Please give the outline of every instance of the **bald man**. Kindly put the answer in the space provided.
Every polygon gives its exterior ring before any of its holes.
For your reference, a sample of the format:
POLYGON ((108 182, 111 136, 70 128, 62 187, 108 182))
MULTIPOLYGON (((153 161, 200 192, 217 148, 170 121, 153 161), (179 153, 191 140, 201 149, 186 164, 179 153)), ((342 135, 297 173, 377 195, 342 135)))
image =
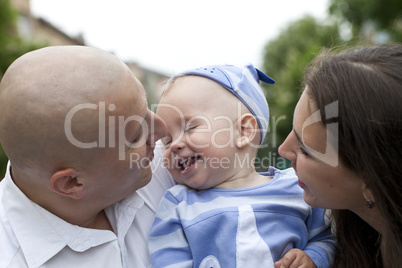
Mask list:
MULTIPOLYGON (((94 48, 77 46, 46 47, 29 53, 19 58, 9 67, 0 84, 0 141, 9 159, 7 172, 0 184, 0 267, 147 267, 150 263, 147 248, 147 236, 153 220, 156 207, 165 190, 174 184, 166 171, 160 168, 160 160, 154 170, 154 177, 149 184, 152 175, 150 163, 154 156, 155 142, 165 135, 166 127, 161 119, 148 109, 144 89, 125 64, 112 54, 94 48)), ((160 159, 158 154, 154 157, 160 159)))

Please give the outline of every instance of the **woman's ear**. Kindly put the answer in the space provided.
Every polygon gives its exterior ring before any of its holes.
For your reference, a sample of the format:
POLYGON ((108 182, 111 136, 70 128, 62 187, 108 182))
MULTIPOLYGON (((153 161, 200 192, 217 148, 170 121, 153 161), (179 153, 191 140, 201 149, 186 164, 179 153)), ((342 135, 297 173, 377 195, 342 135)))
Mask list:
POLYGON ((363 182, 362 185, 362 192, 364 199, 365 197, 366 202, 366 206, 370 207, 368 208, 373 208, 375 205, 375 201, 376 201, 372 192, 369 187, 368 187, 366 183, 363 182))
POLYGON ((239 124, 239 128, 238 132, 239 134, 236 141, 236 145, 238 148, 242 148, 248 145, 253 142, 253 141, 256 137, 259 130, 259 126, 255 116, 249 113, 246 113, 239 117, 238 122, 239 124))
POLYGON ((52 190, 57 193, 64 196, 69 197, 76 200, 81 199, 85 196, 86 192, 84 185, 79 180, 77 176, 77 172, 73 169, 69 168, 55 172, 51 178, 49 183, 52 190))

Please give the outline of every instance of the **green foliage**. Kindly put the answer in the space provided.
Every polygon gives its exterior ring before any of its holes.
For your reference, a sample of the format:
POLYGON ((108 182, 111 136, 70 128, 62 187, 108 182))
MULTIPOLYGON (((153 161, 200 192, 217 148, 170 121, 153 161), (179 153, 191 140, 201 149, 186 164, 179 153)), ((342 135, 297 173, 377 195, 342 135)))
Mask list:
POLYGON ((325 47, 346 47, 358 43, 395 42, 402 42, 402 0, 331 0, 328 11, 331 16, 327 20, 327 24, 318 21, 312 17, 307 17, 294 21, 284 28, 278 37, 267 44, 265 48, 263 70, 277 81, 275 85, 265 86, 267 98, 270 108, 270 128, 264 145, 268 144, 268 147, 261 149, 258 155, 260 159, 269 156, 272 165, 282 168, 286 167, 277 155, 277 148, 284 140, 292 129, 292 122, 293 112, 303 86, 303 73, 309 62, 325 47), (344 32, 350 30, 351 34, 346 40, 342 40, 340 33, 344 32))
POLYGON ((4 176, 6 170, 8 159, 5 153, 4 152, 3 148, 1 147, 1 143, 0 146, 0 180, 2 180, 4 176))
MULTIPOLYGON (((362 33, 364 26, 371 24, 374 28, 375 31, 384 31, 389 37, 389 41, 393 41, 402 42, 402 0, 330 0, 329 13, 347 22, 352 26, 352 30, 354 37, 362 37, 363 33, 362 33)), ((375 41, 374 39, 369 41, 375 41)))
POLYGON ((17 40, 14 36, 15 31, 16 27, 15 22, 17 17, 17 13, 12 7, 9 0, 0 0, 0 79, 4 73, 4 72, 9 65, 12 61, 12 56, 10 55, 10 51, 14 50, 15 44, 17 40))
MULTIPOLYGON (((15 59, 29 51, 39 48, 40 46, 29 41, 21 39, 17 34, 17 23, 18 13, 11 4, 10 0, 0 0, 0 80, 3 75, 8 67, 15 59)), ((0 181, 4 176, 4 174, 6 167, 8 159, 0 145, 0 181)))
POLYGON ((18 13, 12 5, 10 0, 0 0, 0 79, 8 67, 14 60, 23 54, 29 51, 39 48, 39 45, 34 44, 31 42, 20 38, 17 33, 17 23, 18 13))
POLYGON ((270 154, 273 164, 280 168, 286 168, 283 165, 283 160, 278 159, 277 151, 278 147, 284 140, 292 129, 292 121, 294 108, 299 98, 302 87, 303 77, 304 71, 308 63, 321 51, 323 47, 331 47, 337 45, 341 42, 337 25, 324 25, 311 16, 308 16, 291 23, 286 27, 276 39, 268 43, 265 48, 264 61, 263 70, 277 82, 273 85, 265 86, 266 95, 270 108, 270 129, 265 142, 269 147, 259 150, 259 156, 263 157, 270 154))

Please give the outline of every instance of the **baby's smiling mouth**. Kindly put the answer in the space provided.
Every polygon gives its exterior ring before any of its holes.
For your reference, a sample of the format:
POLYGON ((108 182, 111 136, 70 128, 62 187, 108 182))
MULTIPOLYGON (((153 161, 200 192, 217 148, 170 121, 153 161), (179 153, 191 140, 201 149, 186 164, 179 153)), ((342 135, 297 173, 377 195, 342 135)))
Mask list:
POLYGON ((195 155, 195 156, 184 158, 179 161, 177 167, 183 171, 184 171, 191 167, 196 161, 200 159, 200 155, 195 155))

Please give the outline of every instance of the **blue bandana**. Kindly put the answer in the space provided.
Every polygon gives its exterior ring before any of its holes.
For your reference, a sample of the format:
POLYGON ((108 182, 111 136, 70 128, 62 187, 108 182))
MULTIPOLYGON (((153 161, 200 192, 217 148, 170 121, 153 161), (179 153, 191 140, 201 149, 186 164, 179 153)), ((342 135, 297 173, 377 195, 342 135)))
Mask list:
POLYGON ((268 130, 269 116, 269 110, 265 95, 259 84, 260 80, 269 84, 275 84, 274 80, 259 70, 255 68, 251 63, 242 67, 231 65, 212 65, 184 71, 176 75, 172 79, 182 75, 195 75, 205 77, 213 80, 223 86, 241 100, 255 117, 257 119, 261 132, 261 139, 260 144, 262 143, 268 130))

